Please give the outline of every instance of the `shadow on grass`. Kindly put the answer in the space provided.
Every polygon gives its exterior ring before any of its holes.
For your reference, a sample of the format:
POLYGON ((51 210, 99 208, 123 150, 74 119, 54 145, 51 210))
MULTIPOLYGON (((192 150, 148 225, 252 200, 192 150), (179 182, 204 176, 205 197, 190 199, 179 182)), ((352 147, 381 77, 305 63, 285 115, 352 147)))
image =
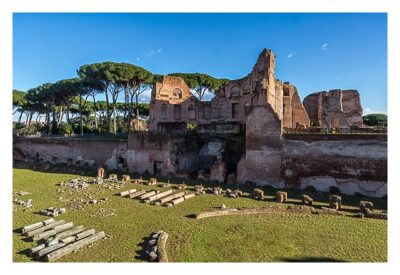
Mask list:
POLYGON ((151 238, 150 236, 148 237, 144 237, 142 238, 142 242, 137 245, 142 248, 134 252, 136 253, 136 254, 134 258, 138 260, 147 261, 148 259, 148 254, 146 252, 148 242, 152 239, 151 238))
POLYGON ((281 258, 280 261, 287 262, 345 262, 345 261, 332 258, 324 257, 306 257, 292 258, 284 257, 286 258, 281 258))
POLYGON ((17 254, 25 256, 28 258, 31 258, 30 249, 28 248, 26 249, 25 249, 21 251, 17 252, 17 254))
POLYGON ((82 176, 95 177, 97 174, 97 169, 86 165, 79 166, 75 166, 63 164, 54 164, 34 162, 28 162, 16 161, 14 160, 13 164, 13 168, 20 169, 27 169, 38 172, 47 173, 54 173, 59 174, 59 173, 75 175, 80 177, 82 176))
POLYGON ((24 236, 24 234, 22 232, 22 228, 18 228, 16 229, 15 230, 14 228, 13 233, 17 234, 21 236, 21 240, 25 242, 32 242, 32 237, 24 236))
POLYGON ((196 219, 196 214, 190 214, 185 216, 187 218, 193 219, 196 219))

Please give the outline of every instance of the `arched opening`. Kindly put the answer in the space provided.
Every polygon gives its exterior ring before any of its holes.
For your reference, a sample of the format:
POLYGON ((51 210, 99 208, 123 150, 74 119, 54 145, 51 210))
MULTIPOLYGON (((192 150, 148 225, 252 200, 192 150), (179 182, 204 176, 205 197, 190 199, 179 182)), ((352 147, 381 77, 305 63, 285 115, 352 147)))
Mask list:
POLYGON ((245 102, 244 105, 245 114, 248 114, 250 110, 251 105, 250 104, 249 102, 245 102))
POLYGON ((239 88, 235 86, 235 88, 234 86, 231 90, 231 95, 232 97, 236 97, 240 96, 240 92, 239 88))
POLYGON ((188 118, 191 119, 196 119, 196 110, 194 104, 190 104, 188 107, 188 118))
POLYGON ((180 89, 176 88, 177 89, 174 89, 173 93, 173 97, 179 99, 183 98, 182 97, 182 91, 180 89))
POLYGON ((243 87, 243 94, 249 94, 251 89, 250 86, 251 85, 245 84, 243 87))

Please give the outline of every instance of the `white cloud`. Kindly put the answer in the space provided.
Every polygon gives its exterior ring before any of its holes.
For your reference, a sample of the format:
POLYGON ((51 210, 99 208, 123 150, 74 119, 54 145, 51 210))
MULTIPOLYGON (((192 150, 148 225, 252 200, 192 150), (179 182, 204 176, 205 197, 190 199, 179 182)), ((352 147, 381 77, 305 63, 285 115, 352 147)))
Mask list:
POLYGON ((142 54, 146 56, 148 57, 151 57, 155 54, 160 54, 162 52, 162 48, 157 48, 159 49, 152 49, 149 51, 142 54))
POLYGON ((294 55, 294 53, 289 53, 287 56, 288 59, 291 59, 294 55))
POLYGON ((367 107, 363 109, 363 115, 374 114, 387 114, 387 111, 381 111, 372 109, 368 107, 367 107))
POLYGON ((138 57, 135 59, 138 61, 140 61, 140 58, 138 57))
POLYGON ((322 50, 327 50, 328 49, 328 45, 330 45, 326 42, 322 44, 321 47, 322 50))
POLYGON ((151 96, 151 89, 147 89, 140 95, 139 100, 139 102, 146 102, 146 103, 150 102, 151 96))

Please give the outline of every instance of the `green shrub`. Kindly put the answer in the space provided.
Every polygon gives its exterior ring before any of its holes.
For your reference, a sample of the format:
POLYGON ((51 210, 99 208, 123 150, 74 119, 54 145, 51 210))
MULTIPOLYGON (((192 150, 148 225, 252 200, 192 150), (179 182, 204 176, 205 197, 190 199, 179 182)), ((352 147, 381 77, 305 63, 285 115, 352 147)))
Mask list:
POLYGON ((61 125, 60 123, 59 129, 58 127, 59 133, 64 134, 70 134, 74 133, 73 128, 74 127, 70 124, 66 123, 62 123, 61 125))
POLYGON ((368 126, 387 126, 387 115, 385 114, 368 114, 370 115, 363 116, 363 123, 368 126))

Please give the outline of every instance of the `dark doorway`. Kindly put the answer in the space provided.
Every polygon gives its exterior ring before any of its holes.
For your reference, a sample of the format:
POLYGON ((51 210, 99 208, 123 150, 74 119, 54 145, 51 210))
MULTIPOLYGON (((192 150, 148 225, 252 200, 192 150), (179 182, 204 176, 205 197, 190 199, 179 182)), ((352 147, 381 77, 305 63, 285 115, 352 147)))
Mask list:
POLYGON ((156 176, 161 174, 162 170, 162 168, 163 162, 161 161, 154 161, 153 166, 154 175, 156 176))

